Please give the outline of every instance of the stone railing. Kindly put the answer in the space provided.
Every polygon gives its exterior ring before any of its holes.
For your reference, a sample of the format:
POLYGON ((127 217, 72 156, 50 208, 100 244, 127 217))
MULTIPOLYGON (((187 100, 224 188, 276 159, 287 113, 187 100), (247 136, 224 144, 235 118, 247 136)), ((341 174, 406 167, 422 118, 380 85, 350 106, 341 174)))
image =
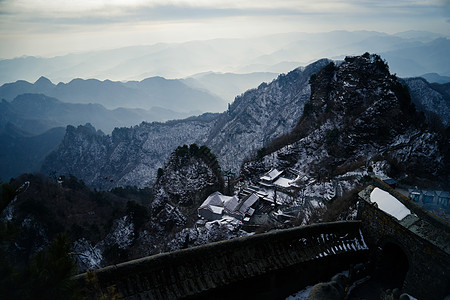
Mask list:
MULTIPOLYGON (((104 268, 96 271, 97 278, 101 289, 106 292, 107 288, 114 285, 119 293, 126 299, 161 299, 206 298, 224 299, 237 294, 251 296, 261 295, 268 298, 276 298, 290 293, 318 280, 328 280, 331 273, 348 268, 349 264, 358 262, 367 255, 368 249, 363 238, 358 221, 317 224, 276 231, 224 241, 152 256, 104 268)), ((83 286, 86 274, 80 274, 74 278, 83 286)))

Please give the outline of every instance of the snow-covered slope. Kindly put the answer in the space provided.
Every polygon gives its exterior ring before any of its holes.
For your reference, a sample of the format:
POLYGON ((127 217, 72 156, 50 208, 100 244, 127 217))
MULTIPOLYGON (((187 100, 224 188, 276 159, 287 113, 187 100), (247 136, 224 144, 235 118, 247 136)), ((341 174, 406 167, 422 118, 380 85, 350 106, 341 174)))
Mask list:
MULTIPOLYGON (((431 112, 435 115, 439 116, 442 122, 446 126, 450 126, 450 97, 443 93, 433 88, 425 79, 421 78, 408 78, 404 80, 408 87, 411 95, 412 100, 420 110, 431 112)), ((429 118, 431 116, 426 116, 429 118)))
POLYGON ((212 127, 215 123, 215 115, 210 116, 206 115, 201 118, 193 118, 180 121, 173 121, 165 123, 143 123, 131 128, 116 128, 111 135, 103 136, 99 135, 91 128, 84 126, 74 127, 69 125, 63 141, 57 150, 48 156, 43 165, 42 171, 47 174, 55 171, 60 174, 73 174, 91 186, 106 189, 127 185, 143 187, 152 185, 156 178, 156 172, 158 168, 162 167, 172 151, 180 145, 193 143, 204 144, 212 127))
POLYGON ((237 97, 226 113, 222 114, 217 124, 210 135, 207 144, 217 156, 222 167, 237 172, 243 160, 255 151, 273 139, 289 132, 293 129, 303 112, 303 106, 310 98, 310 88, 309 81, 310 77, 331 61, 324 59, 312 64, 303 69, 298 68, 286 74, 282 74, 275 80, 268 84, 263 83, 256 89, 248 91, 241 96, 237 97))

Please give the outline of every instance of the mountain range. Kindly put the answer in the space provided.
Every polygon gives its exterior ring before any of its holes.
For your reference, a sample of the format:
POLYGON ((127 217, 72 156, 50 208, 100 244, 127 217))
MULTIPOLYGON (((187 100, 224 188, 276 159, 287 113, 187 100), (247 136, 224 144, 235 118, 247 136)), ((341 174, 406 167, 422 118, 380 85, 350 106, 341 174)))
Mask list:
POLYGON ((333 59, 342 59, 347 55, 355 55, 367 51, 381 54, 388 62, 391 67, 391 71, 402 77, 409 77, 434 72, 444 76, 450 76, 449 59, 450 41, 448 37, 426 32, 412 31, 395 34, 369 31, 335 31, 320 33, 306 33, 296 32, 245 39, 220 39, 179 43, 171 43, 129 47, 95 52, 78 53, 49 58, 39 57, 23 57, 0 60, 0 84, 20 80, 35 81, 42 75, 56 82, 68 82, 74 78, 91 78, 117 80, 140 80, 154 76, 161 76, 167 78, 184 78, 195 74, 213 71, 218 72, 245 73, 262 72, 285 73, 300 65, 305 65, 321 57, 327 57, 333 59))
POLYGON ((55 98, 47 96, 43 94, 22 94, 14 98, 11 102, 3 100, 0 104, 0 129, 5 127, 6 123, 11 123, 25 132, 29 135, 41 134, 50 129, 56 127, 64 127, 68 125, 72 125, 77 126, 82 124, 91 123, 99 129, 109 134, 116 127, 122 127, 131 126, 143 121, 165 121, 171 119, 185 118, 190 115, 186 113, 177 113, 166 109, 155 107, 149 110, 124 108, 108 109, 99 104, 77 104, 62 102, 55 98))
POLYGON ((145 79, 141 81, 115 82, 107 80, 101 81, 94 79, 85 80, 81 79, 74 79, 67 83, 54 84, 48 79, 44 77, 40 77, 35 83, 30 83, 22 80, 11 83, 5 84, 0 87, 0 97, 10 101, 19 95, 26 93, 37 93, 56 98, 63 102, 88 104, 90 103, 103 105, 106 109, 127 108, 138 108, 148 110, 154 108, 162 108, 180 113, 188 113, 192 114, 206 112, 215 112, 224 110, 227 104, 220 98, 207 91, 189 87, 180 80, 170 80, 160 77, 154 77, 145 79))
POLYGON ((22 130, 11 123, 7 123, 0 132, 0 139, 2 147, 0 147, 0 178, 3 180, 8 180, 11 178, 16 177, 23 173, 28 173, 35 172, 41 168, 41 165, 45 157, 61 143, 66 131, 65 127, 56 127, 39 134, 32 136, 22 130))
MULTIPOLYGON (((448 156, 439 133, 427 133, 425 115, 415 114, 415 107, 411 102, 408 89, 402 85, 396 76, 390 74, 388 66, 379 56, 366 54, 337 64, 325 59, 281 75, 270 83, 263 83, 256 89, 250 90, 237 97, 226 112, 219 114, 210 114, 167 123, 143 123, 132 128, 115 129, 111 135, 104 136, 82 126, 68 128, 67 133, 58 149, 47 157, 42 170, 45 174, 53 171, 64 174, 69 173, 83 179, 88 185, 103 188, 125 185, 149 186, 155 181, 157 169, 163 166, 169 155, 178 145, 194 143, 207 146, 216 154, 222 169, 238 173, 242 162, 267 155, 267 148, 277 137, 289 137, 292 130, 299 132, 295 137, 305 138, 308 142, 302 151, 309 172, 321 173, 321 166, 325 166, 326 174, 334 174, 336 169, 356 169, 361 167, 361 157, 370 158, 386 172, 395 161, 407 159, 412 163, 418 162, 422 167, 410 169, 427 169, 423 175, 444 172, 448 156), (311 88, 314 84, 316 72, 331 65, 328 76, 323 75, 317 82, 326 85, 311 95, 311 88), (307 122, 305 129, 298 130, 306 111, 310 114, 316 107, 327 112, 307 122), (311 161, 312 149, 321 149, 316 161, 311 161), (410 152, 400 154, 392 149, 399 149, 412 147, 410 152), (431 159, 427 167, 421 162, 424 157, 431 159), (315 95, 320 95, 320 103, 314 104, 315 95), (340 146, 331 150, 330 146, 338 141, 340 146), (114 178, 114 183, 104 181, 104 177, 114 178), (326 104, 332 97, 333 105, 326 104), (391 154, 382 156, 379 151, 391 154), (368 114, 379 109, 380 113, 368 114), (335 115, 330 120, 329 114, 335 115)), ((286 156, 299 155, 295 152, 286 156)))
POLYGON ((174 122, 158 123, 143 123, 132 128, 115 129, 110 136, 101 136, 81 126, 77 128, 70 127, 59 149, 48 156, 43 167, 44 174, 53 171, 73 174, 82 179, 89 185, 105 188, 119 185, 135 185, 142 187, 153 183, 156 178, 156 170, 163 166, 170 153, 179 145, 195 143, 201 145, 208 145, 217 156, 221 167, 237 172, 243 159, 266 142, 294 128, 296 121, 301 115, 303 106, 309 98, 309 77, 330 61, 321 60, 303 69, 297 69, 285 75, 280 75, 279 78, 268 84, 262 83, 258 89, 250 90, 235 99, 227 111, 221 114, 208 114, 174 122), (114 184, 103 181, 105 176, 114 178, 114 184), (74 160, 68 164, 69 156, 74 160))
POLYGON ((0 141, 2 145, 0 152, 0 177, 6 179, 18 176, 25 172, 34 172, 39 170, 43 160, 54 148, 60 144, 64 136, 66 125, 78 126, 89 123, 99 129, 98 134, 110 133, 114 128, 132 126, 143 121, 166 121, 170 119, 180 119, 188 117, 190 113, 180 113, 158 107, 154 107, 149 110, 126 108, 107 109, 99 104, 78 104, 62 102, 55 98, 40 94, 25 94, 17 95, 11 102, 4 100, 0 101, 0 141))

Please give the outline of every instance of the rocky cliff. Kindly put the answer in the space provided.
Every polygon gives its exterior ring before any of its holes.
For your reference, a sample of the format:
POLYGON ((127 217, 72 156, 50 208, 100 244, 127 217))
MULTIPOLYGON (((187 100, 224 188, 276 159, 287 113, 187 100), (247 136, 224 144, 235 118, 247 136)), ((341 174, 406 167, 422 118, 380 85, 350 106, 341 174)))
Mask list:
POLYGON ((379 56, 367 54, 356 57, 348 57, 339 65, 331 63, 312 78, 312 91, 310 100, 305 106, 304 112, 298 124, 292 132, 270 143, 258 152, 259 156, 243 166, 242 173, 252 178, 274 167, 283 169, 289 167, 304 175, 324 181, 358 172, 362 175, 367 174, 366 170, 374 169, 380 173, 402 178, 413 177, 427 178, 438 181, 448 179, 448 140, 444 134, 430 130, 422 113, 417 112, 409 96, 408 89, 399 82, 395 75, 391 75, 385 62, 379 56))
MULTIPOLYGON (((158 177, 153 187, 153 196, 149 208, 150 217, 143 229, 136 238, 135 247, 131 250, 133 257, 140 257, 168 250, 168 243, 179 232, 185 228, 192 227, 198 219, 197 210, 201 204, 211 193, 223 190, 224 183, 217 160, 208 147, 204 146, 199 147, 195 144, 179 146, 171 155, 165 167, 158 170, 158 177)), ((177 245, 178 248, 187 247, 183 242, 177 245)), ((171 250, 177 248, 172 245, 171 250)))

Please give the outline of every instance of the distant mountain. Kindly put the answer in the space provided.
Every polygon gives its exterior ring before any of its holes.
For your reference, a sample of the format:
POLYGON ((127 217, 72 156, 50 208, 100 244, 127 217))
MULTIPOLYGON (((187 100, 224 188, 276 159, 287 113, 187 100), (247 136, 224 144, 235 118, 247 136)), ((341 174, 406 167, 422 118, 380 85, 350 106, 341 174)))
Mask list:
POLYGON ((437 38, 442 37, 438 34, 425 31, 412 30, 408 30, 410 31, 407 31, 396 33, 393 35, 408 39, 413 39, 426 42, 427 41, 431 41, 437 38))
POLYGON ((243 93, 248 90, 257 86, 263 82, 270 82, 278 76, 278 73, 262 72, 258 72, 245 74, 225 73, 217 73, 210 72, 199 74, 184 79, 183 82, 192 87, 207 90, 217 95, 229 103, 233 101, 235 97, 243 93))
POLYGON ((7 123, 0 132, 0 144, 2 145, 0 148, 0 178, 5 181, 7 181, 11 178, 16 177, 23 173, 36 172, 40 170, 42 162, 46 156, 60 144, 65 134, 65 128, 60 127, 51 129, 37 136, 28 136, 22 131, 10 123, 7 123))
POLYGON ((112 131, 115 127, 122 127, 135 125, 143 121, 164 121, 175 118, 186 118, 188 114, 177 113, 161 108, 154 108, 150 110, 121 108, 109 110, 98 104, 77 104, 61 102, 57 99, 41 94, 22 94, 14 98, 12 102, 4 101, 0 102, 0 128, 9 122, 21 129, 28 132, 33 135, 40 134, 54 127, 64 127, 68 125, 72 125, 76 126, 88 123, 92 123, 96 127, 108 133, 112 131))
POLYGON ((73 78, 92 78, 118 80, 141 80, 148 77, 159 76, 170 78, 179 78, 211 70, 220 71, 229 71, 229 67, 235 64, 240 64, 249 58, 263 54, 262 45, 251 45, 240 40, 224 40, 220 40, 187 42, 179 44, 158 44, 147 46, 136 46, 110 50, 67 55, 50 58, 28 57, 0 60, 0 83, 10 82, 22 79, 29 81, 34 81, 42 75, 54 81, 60 81, 67 82, 73 78))
POLYGON ((24 57, 0 60, 0 84, 19 80, 36 81, 41 75, 49 78, 54 82, 67 82, 75 78, 96 78, 100 80, 141 80, 148 77, 161 76, 168 78, 184 78, 192 75, 209 71, 239 73, 264 72, 285 73, 301 65, 306 65, 321 58, 343 59, 345 55, 354 55, 366 52, 382 53, 391 66, 391 71, 401 76, 416 76, 430 72, 437 72, 445 76, 448 71, 442 72, 448 48, 433 40, 449 37, 426 32, 406 32, 393 35, 380 32, 366 31, 333 31, 320 33, 307 33, 297 32, 278 34, 247 39, 219 39, 181 43, 158 44, 147 46, 138 46, 102 51, 66 55, 51 58, 33 57, 24 57), (423 56, 412 54, 414 48, 428 48, 433 55, 423 56), (437 60, 443 63, 435 69, 437 60))
POLYGON ((436 73, 428 73, 418 76, 421 77, 427 80, 428 82, 433 83, 437 83, 441 84, 448 83, 450 82, 450 76, 442 76, 436 73))
POLYGON ((148 78, 139 82, 135 81, 125 82, 101 81, 94 79, 85 80, 81 79, 74 79, 67 84, 61 83, 54 85, 51 81, 44 77, 40 77, 34 84, 24 81, 17 81, 13 83, 4 84, 0 88, 0 97, 10 101, 19 95, 26 93, 38 93, 57 98, 64 102, 88 104, 86 103, 100 104, 109 109, 114 109, 119 107, 148 109, 159 107, 181 113, 190 113, 215 112, 224 110, 227 104, 221 99, 206 91, 193 88, 188 86, 179 80, 168 80, 161 77, 148 78))
POLYGON ((278 73, 276 74, 285 73, 298 67, 303 66, 309 64, 304 62, 296 61, 284 61, 279 63, 273 64, 255 63, 247 65, 247 64, 239 68, 234 72, 239 73, 258 73, 262 72, 267 73, 278 73))
POLYGON ((448 39, 439 35, 427 32, 406 32, 393 35, 379 32, 363 31, 332 31, 332 32, 308 34, 304 33, 295 33, 273 36, 266 39, 280 46, 274 51, 248 60, 246 65, 240 67, 238 72, 272 71, 285 72, 292 68, 281 70, 275 67, 287 62, 295 62, 299 65, 303 65, 323 57, 340 60, 349 55, 357 55, 365 52, 380 53, 382 57, 388 61, 391 71, 403 77, 414 76, 429 72, 437 72, 443 74, 450 71, 445 63, 448 59, 448 39), (425 58, 421 55, 428 53, 425 58))
POLYGON ((391 71, 402 77, 411 77, 432 72, 441 74, 445 76, 450 76, 450 58, 447 53, 450 53, 450 39, 446 38, 439 38, 429 42, 417 45, 405 47, 398 49, 385 52, 384 51, 380 51, 381 56, 388 61, 391 71))

